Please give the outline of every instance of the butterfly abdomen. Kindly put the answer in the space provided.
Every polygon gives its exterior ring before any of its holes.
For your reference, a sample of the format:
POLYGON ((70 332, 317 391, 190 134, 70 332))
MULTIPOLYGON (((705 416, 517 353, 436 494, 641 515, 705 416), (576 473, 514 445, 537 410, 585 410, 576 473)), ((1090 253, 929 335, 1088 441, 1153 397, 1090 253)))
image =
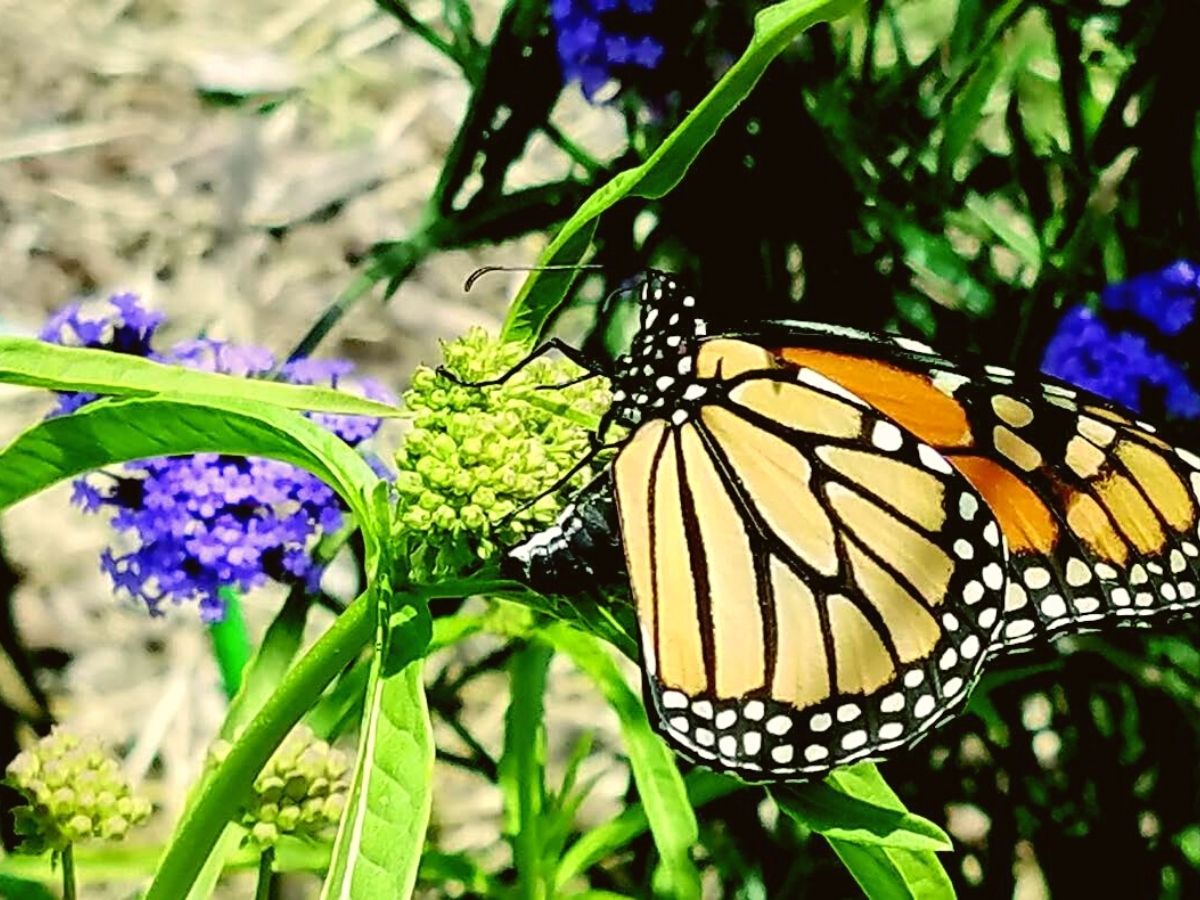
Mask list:
POLYGON ((620 540, 609 475, 605 474, 594 480, 566 507, 553 524, 510 550, 502 560, 502 572, 546 595, 589 591, 627 581, 626 567, 620 540))

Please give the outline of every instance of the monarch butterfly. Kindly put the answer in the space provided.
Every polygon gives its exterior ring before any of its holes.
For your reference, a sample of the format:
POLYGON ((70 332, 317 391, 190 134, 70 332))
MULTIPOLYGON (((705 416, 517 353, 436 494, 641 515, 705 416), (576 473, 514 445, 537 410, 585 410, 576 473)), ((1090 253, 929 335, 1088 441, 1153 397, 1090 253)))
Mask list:
POLYGON ((1162 441, 1153 426, 1058 381, 1022 378, 1009 369, 946 360, 924 344, 824 325, 772 321, 745 331, 710 336, 692 295, 669 273, 649 272, 640 288, 640 319, 631 350, 609 370, 552 341, 593 373, 610 376, 614 402, 598 432, 602 440, 612 422, 629 427, 610 467, 578 494, 554 524, 508 552, 507 567, 532 587, 554 594, 627 573, 636 609, 648 712, 656 729, 678 751, 694 761, 756 781, 808 779, 844 764, 909 747, 962 705, 987 660, 1027 643, 1110 624, 1146 625, 1197 606, 1200 456, 1162 441))

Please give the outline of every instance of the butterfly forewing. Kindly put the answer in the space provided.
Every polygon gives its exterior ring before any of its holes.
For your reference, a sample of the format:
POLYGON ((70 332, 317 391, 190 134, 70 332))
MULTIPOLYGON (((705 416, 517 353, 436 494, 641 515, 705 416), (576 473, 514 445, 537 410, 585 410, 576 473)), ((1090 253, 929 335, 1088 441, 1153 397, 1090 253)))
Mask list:
POLYGON ((737 364, 754 358, 746 349, 724 341, 716 350, 728 364, 701 367, 731 378, 715 378, 688 416, 642 424, 618 456, 613 473, 623 541, 637 607, 650 705, 660 731, 689 757, 760 780, 808 775, 914 741, 966 696, 1001 621, 1004 551, 999 528, 968 483, 936 452, 848 393, 811 372, 737 364))
POLYGON ((948 458, 965 471, 989 465, 995 470, 989 484, 978 484, 1010 535, 1011 569, 1003 644, 1015 646, 1045 634, 1088 630, 1107 620, 1136 624, 1191 608, 1197 601, 1197 480, 1187 463, 1172 447, 1119 412, 1066 395, 1066 389, 1053 385, 1026 388, 981 380, 964 383, 953 393, 969 412, 977 443, 948 458))
POLYGON ((1197 605, 1200 547, 1197 531, 1200 485, 1197 457, 1162 440, 1150 426, 1098 399, 1051 380, 1019 379, 1003 368, 957 364, 888 340, 823 335, 806 326, 794 326, 790 336, 796 345, 777 349, 779 356, 797 365, 810 366, 854 391, 933 446, 973 485, 998 519, 1010 549, 1004 625, 996 647, 1013 648, 1044 638, 1094 629, 1105 623, 1137 625, 1179 614, 1197 605))

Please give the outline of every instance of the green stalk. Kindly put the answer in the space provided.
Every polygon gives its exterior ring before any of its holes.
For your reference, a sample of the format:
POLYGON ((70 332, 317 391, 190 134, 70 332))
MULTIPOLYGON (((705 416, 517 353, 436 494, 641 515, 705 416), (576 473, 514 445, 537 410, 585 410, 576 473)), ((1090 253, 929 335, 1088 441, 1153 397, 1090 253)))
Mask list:
POLYGON ((77 896, 76 875, 73 844, 68 843, 62 852, 61 858, 63 882, 63 900, 74 900, 77 896))
POLYGON ((396 0, 376 0, 377 5, 397 19, 402 25, 422 39, 434 49, 459 65, 473 82, 475 76, 473 61, 461 55, 456 47, 444 39, 429 26, 412 14, 405 4, 396 0))
POLYGON ((209 633, 214 654, 227 698, 232 699, 240 689, 243 675, 251 655, 252 648, 238 592, 231 587, 220 588, 219 595, 224 604, 225 613, 223 619, 209 625, 209 633))
POLYGON ((275 848, 271 846, 264 849, 259 860, 257 885, 255 895, 255 900, 266 900, 270 897, 274 878, 273 865, 275 858, 275 848))
POLYGON ((191 808, 186 812, 162 858, 144 900, 175 900, 186 896, 237 804, 281 741, 305 713, 313 701, 374 636, 376 599, 365 593, 358 597, 284 677, 278 688, 234 744, 226 758, 201 787, 191 808))
POLYGON ((323 339, 355 304, 378 283, 379 279, 368 272, 360 274, 345 288, 302 338, 288 356, 289 361, 309 357, 323 339))
POLYGON ((505 813, 515 819, 516 831, 512 838, 514 861, 518 876, 517 895, 525 900, 543 900, 547 895, 547 880, 544 873, 542 823, 545 803, 544 766, 544 699, 548 666, 553 655, 553 648, 540 643, 529 643, 514 656, 510 665, 510 703, 506 721, 504 758, 501 764, 501 778, 509 783, 506 800, 510 807, 505 813))

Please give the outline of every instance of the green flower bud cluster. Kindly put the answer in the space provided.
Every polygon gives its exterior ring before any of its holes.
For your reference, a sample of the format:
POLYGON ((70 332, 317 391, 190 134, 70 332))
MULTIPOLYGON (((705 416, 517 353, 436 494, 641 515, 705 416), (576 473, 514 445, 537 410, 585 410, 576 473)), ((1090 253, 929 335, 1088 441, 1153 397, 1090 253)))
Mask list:
MULTIPOLYGON (((241 810, 240 822, 248 830, 248 841, 262 848, 272 847, 285 835, 306 839, 319 839, 337 826, 346 805, 349 786, 349 762, 345 754, 316 737, 308 727, 300 725, 284 740, 254 782, 252 796, 241 810)), ((216 765, 228 755, 230 744, 220 740, 210 752, 210 765, 216 765)))
MULTIPOLYGON (((459 385, 424 367, 415 372, 404 402, 414 415, 413 425, 397 458, 398 540, 408 557, 410 576, 418 580, 460 573, 469 566, 551 523, 565 501, 560 495, 541 496, 590 450, 590 437, 611 400, 606 380, 597 378, 563 388, 553 388, 585 373, 573 363, 539 358, 501 385, 481 389, 459 385)), ((528 348, 489 337, 482 329, 474 329, 460 339, 443 346, 446 367, 464 381, 482 381, 503 375, 525 356, 528 348)), ((592 478, 594 470, 584 469, 559 493, 566 495, 592 478)))
POLYGON ((70 844, 92 838, 123 839, 133 826, 149 817, 152 805, 144 798, 134 795, 131 786, 121 771, 118 760, 95 739, 77 736, 58 727, 13 759, 7 768, 5 782, 22 794, 29 804, 15 810, 17 832, 23 837, 22 850, 39 853, 48 849, 60 851, 70 844))

